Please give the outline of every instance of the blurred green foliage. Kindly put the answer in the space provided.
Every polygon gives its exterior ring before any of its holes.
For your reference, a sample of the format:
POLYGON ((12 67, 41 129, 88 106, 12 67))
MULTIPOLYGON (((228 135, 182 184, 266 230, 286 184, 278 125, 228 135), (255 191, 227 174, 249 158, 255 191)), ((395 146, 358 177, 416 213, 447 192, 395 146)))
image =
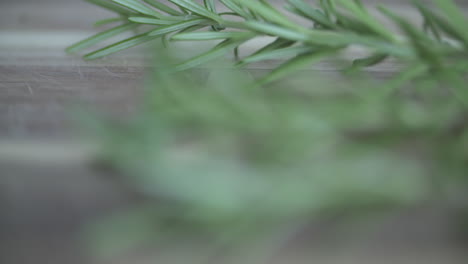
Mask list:
POLYGON ((307 219, 331 212, 348 212, 354 215, 364 214, 373 210, 415 205, 430 202, 456 207, 466 206, 468 139, 466 107, 442 86, 438 86, 431 82, 422 81, 385 93, 378 92, 388 82, 356 75, 323 77, 311 71, 295 75, 285 81, 261 87, 249 73, 237 70, 228 63, 214 64, 210 68, 176 73, 171 69, 172 59, 159 56, 147 82, 147 86, 139 110, 132 119, 125 121, 104 121, 99 124, 101 158, 122 172, 127 183, 150 200, 147 205, 125 212, 123 217, 104 223, 106 233, 98 237, 106 239, 100 245, 115 245, 117 249, 129 247, 134 243, 194 235, 236 244, 281 228, 286 223, 307 219), (125 240, 112 239, 113 231, 125 240))

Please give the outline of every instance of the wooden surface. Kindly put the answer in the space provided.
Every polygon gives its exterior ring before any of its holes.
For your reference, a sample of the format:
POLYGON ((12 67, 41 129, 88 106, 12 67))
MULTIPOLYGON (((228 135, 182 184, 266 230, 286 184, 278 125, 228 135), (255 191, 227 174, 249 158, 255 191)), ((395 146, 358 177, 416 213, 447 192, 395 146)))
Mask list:
MULTIPOLYGON (((0 263, 24 264, 94 263, 79 243, 79 232, 85 223, 134 200, 134 196, 114 184, 106 177, 89 166, 94 147, 90 142, 83 141, 72 117, 76 109, 95 110, 121 117, 131 114, 137 103, 147 64, 139 49, 133 49, 100 61, 85 62, 78 57, 66 55, 63 50, 67 46, 93 33, 92 21, 106 17, 110 14, 78 0, 24 0, 16 1, 2 0, 0 6, 0 263)), ((450 230, 451 223, 442 211, 430 209, 419 213, 409 212, 398 213, 382 223, 380 230, 352 247, 340 246, 332 253, 319 246, 315 250, 317 263, 434 263, 463 264, 468 258, 465 248, 454 239, 450 230)), ((398 65, 390 63, 375 69, 375 74, 384 76, 391 73, 398 65)), ((332 62, 327 61, 314 67, 310 70, 328 72, 333 71, 332 62)), ((252 66, 252 70, 266 71, 278 62, 273 61, 252 66)), ((400 13, 411 15, 410 9, 400 5, 400 13)))

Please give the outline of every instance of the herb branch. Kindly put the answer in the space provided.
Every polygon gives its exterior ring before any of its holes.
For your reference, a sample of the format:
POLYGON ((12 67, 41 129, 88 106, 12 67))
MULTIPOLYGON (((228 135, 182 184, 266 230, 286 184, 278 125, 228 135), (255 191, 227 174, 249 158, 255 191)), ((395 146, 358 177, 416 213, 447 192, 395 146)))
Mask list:
POLYGON ((356 70, 377 64, 388 58, 393 58, 412 68, 421 69, 410 77, 403 69, 395 78, 397 83, 399 79, 436 78, 450 84, 455 95, 464 102, 468 104, 468 93, 463 84, 463 76, 468 68, 468 30, 464 29, 468 21, 458 6, 451 0, 433 0, 433 9, 418 1, 414 1, 413 5, 417 8, 424 21, 421 27, 416 26, 407 19, 381 5, 377 9, 400 29, 398 34, 390 30, 386 24, 380 21, 358 0, 320 0, 315 7, 303 0, 286 0, 285 10, 280 10, 264 0, 204 0, 202 4, 192 0, 170 0, 163 2, 155 0, 85 0, 117 13, 120 17, 97 21, 96 25, 121 22, 121 24, 86 39, 68 48, 67 52, 76 52, 90 47, 100 42, 125 32, 144 26, 148 29, 143 33, 117 42, 84 55, 84 59, 96 59, 158 38, 171 41, 199 41, 218 40, 222 42, 207 51, 177 65, 176 70, 184 70, 198 66, 234 50, 236 57, 238 48, 247 41, 259 36, 271 36, 277 38, 267 45, 244 57, 238 59, 238 65, 243 66, 255 62, 282 57, 286 61, 258 82, 262 84, 279 79, 308 65, 330 57, 336 56, 351 46, 360 46, 368 52, 369 56, 364 58, 356 58, 347 70, 356 70), (285 11, 306 19, 308 23, 299 23, 292 21, 285 11), (218 12, 221 6, 229 11, 218 12))

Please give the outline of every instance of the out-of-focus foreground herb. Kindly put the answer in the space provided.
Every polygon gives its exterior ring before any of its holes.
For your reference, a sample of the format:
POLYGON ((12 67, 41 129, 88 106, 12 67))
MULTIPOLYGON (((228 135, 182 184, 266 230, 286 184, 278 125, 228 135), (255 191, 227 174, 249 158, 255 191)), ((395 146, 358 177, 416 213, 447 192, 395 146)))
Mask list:
MULTIPOLYGON (((465 207, 468 184, 468 128, 466 107, 443 88, 423 82, 416 82, 383 97, 378 88, 384 84, 348 77, 328 79, 310 74, 264 88, 255 87, 255 80, 247 74, 225 66, 180 73, 173 72, 167 59, 159 58, 148 84, 140 110, 133 119, 125 122, 105 122, 101 127, 102 158, 124 173, 126 181, 149 199, 147 205, 131 210, 113 224, 106 221, 104 229, 114 230, 117 238, 105 233, 103 245, 114 245, 118 249, 125 248, 135 242, 161 240, 164 246, 175 238, 195 236, 227 246, 245 245, 259 237, 283 232, 284 225, 311 219, 318 215, 345 210, 357 215, 375 209, 432 203, 455 207, 465 207)), ((244 260, 235 263, 249 263, 244 260)))

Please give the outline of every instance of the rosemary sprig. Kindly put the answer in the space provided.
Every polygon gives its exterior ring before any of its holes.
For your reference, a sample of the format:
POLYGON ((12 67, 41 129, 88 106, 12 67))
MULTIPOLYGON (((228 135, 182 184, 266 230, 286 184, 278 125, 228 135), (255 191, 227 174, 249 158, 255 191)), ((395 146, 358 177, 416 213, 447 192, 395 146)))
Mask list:
MULTIPOLYGON (((203 5, 193 0, 170 0, 163 2, 155 0, 86 0, 113 11, 122 17, 122 24, 84 40, 68 48, 68 52, 76 52, 90 47, 102 41, 141 26, 150 27, 146 32, 126 39, 84 55, 84 59, 95 59, 159 38, 175 41, 219 40, 222 42, 206 52, 180 64, 177 69, 182 70, 200 65, 210 60, 223 56, 231 50, 237 51, 240 45, 258 36, 270 36, 277 37, 275 41, 251 54, 239 59, 239 64, 244 66, 251 63, 272 58, 286 58, 285 62, 262 79, 260 83, 270 82, 322 59, 336 56, 351 46, 362 46, 370 55, 365 58, 356 58, 350 69, 354 70, 375 65, 388 58, 396 59, 407 65, 425 65, 424 69, 410 79, 445 76, 446 71, 461 78, 468 68, 466 61, 468 54, 468 30, 464 29, 468 20, 452 0, 434 0, 436 10, 415 0, 414 4, 425 21, 422 27, 415 26, 408 20, 382 6, 377 9, 387 17, 400 29, 401 33, 393 33, 384 23, 380 21, 358 0, 321 0, 315 7, 303 0, 285 0, 286 4, 285 10, 281 10, 262 0, 237 0, 203 1, 203 5), (296 23, 285 14, 286 10, 310 21, 310 25, 296 23), (222 5, 230 12, 219 12, 217 7, 222 5)), ((459 99, 468 104, 468 93, 454 81, 449 81, 459 99)), ((115 22, 115 19, 98 23, 115 22)))

